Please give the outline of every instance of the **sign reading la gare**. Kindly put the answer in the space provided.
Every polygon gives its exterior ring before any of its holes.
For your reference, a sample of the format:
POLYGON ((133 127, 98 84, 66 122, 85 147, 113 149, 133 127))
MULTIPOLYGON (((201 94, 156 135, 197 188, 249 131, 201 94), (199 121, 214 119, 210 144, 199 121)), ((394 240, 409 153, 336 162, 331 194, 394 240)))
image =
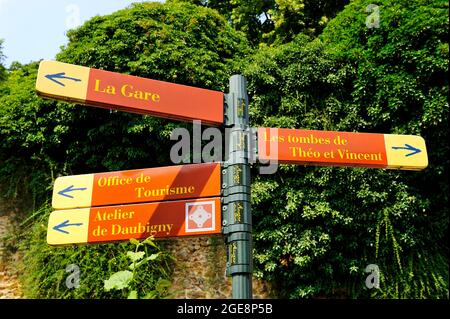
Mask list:
POLYGON ((94 87, 93 92, 97 92, 112 95, 117 95, 119 91, 122 97, 131 98, 155 103, 159 103, 161 99, 160 94, 146 91, 137 89, 131 84, 123 84, 119 90, 113 85, 102 83, 100 79, 95 79, 94 87))
POLYGON ((184 121, 199 120, 211 125, 219 125, 223 123, 223 108, 224 94, 221 92, 133 76, 54 61, 41 61, 36 84, 36 91, 41 96, 104 108, 121 110, 134 113, 145 114, 184 121))

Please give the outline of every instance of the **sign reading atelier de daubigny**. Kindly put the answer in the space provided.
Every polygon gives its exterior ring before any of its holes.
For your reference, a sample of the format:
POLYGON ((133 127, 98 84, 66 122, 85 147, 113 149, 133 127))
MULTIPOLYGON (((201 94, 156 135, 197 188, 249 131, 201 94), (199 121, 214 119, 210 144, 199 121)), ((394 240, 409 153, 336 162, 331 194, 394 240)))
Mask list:
MULTIPOLYGON (((195 164, 61 177, 55 180, 52 205, 56 209, 49 217, 47 240, 50 245, 61 245, 77 243, 97 243, 153 236, 157 238, 217 234, 224 233, 228 248, 227 273, 233 277, 233 298, 251 298, 251 284, 252 262, 251 250, 250 177, 247 160, 236 160, 232 153, 248 155, 248 141, 243 148, 237 145, 239 138, 230 138, 230 160, 222 163, 195 164)), ((37 95, 45 97, 88 105, 185 121, 200 120, 209 125, 230 127, 242 132, 248 128, 248 100, 244 77, 234 75, 230 81, 230 94, 121 74, 53 61, 41 61, 36 84, 37 95)), ((280 163, 346 166, 414 170, 424 169, 428 163, 425 142, 421 136, 286 129, 258 128, 258 159, 266 161, 274 160, 280 163)))

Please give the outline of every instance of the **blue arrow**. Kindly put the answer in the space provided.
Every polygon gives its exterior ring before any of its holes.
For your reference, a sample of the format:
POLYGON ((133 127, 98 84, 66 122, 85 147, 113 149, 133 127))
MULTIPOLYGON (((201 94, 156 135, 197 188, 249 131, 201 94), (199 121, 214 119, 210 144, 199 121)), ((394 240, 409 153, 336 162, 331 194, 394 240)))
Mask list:
POLYGON ((48 79, 64 87, 66 85, 56 79, 66 79, 78 82, 81 82, 81 79, 74 78, 65 76, 65 72, 60 72, 62 73, 49 74, 45 76, 48 79))
POLYGON ((70 220, 66 220, 60 224, 53 227, 54 230, 67 234, 69 234, 69 232, 65 230, 62 229, 62 228, 70 226, 80 226, 84 224, 82 223, 74 223, 70 224, 69 221, 70 220))
POLYGON ((71 195, 69 194, 65 194, 74 191, 83 191, 87 189, 88 188, 74 188, 74 185, 72 185, 58 192, 59 195, 64 196, 70 198, 75 198, 71 195))
POLYGON ((421 150, 410 145, 405 143, 405 146, 393 146, 392 149, 397 150, 407 150, 412 152, 410 153, 405 155, 406 157, 414 155, 421 152, 421 150))

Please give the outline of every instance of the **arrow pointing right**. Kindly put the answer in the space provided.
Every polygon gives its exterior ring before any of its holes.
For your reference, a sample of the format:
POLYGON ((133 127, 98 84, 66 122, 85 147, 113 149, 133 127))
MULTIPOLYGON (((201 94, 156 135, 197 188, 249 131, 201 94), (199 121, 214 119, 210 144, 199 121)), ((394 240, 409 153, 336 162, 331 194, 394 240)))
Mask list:
POLYGON ((392 149, 397 150, 406 150, 411 151, 411 153, 404 155, 407 157, 417 154, 421 152, 421 150, 410 145, 405 143, 404 146, 392 146, 392 149))

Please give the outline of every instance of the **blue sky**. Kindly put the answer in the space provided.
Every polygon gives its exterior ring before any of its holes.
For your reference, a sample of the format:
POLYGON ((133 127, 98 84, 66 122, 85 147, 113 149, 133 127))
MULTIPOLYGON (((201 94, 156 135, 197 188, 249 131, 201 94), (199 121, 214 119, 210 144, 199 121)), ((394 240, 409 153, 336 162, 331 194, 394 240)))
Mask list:
POLYGON ((0 0, 0 39, 4 39, 3 48, 3 54, 7 56, 3 64, 8 67, 13 61, 25 63, 42 59, 53 59, 60 50, 60 46, 67 44, 66 31, 79 25, 96 15, 105 15, 126 7, 135 2, 145 2, 141 0, 0 0))

